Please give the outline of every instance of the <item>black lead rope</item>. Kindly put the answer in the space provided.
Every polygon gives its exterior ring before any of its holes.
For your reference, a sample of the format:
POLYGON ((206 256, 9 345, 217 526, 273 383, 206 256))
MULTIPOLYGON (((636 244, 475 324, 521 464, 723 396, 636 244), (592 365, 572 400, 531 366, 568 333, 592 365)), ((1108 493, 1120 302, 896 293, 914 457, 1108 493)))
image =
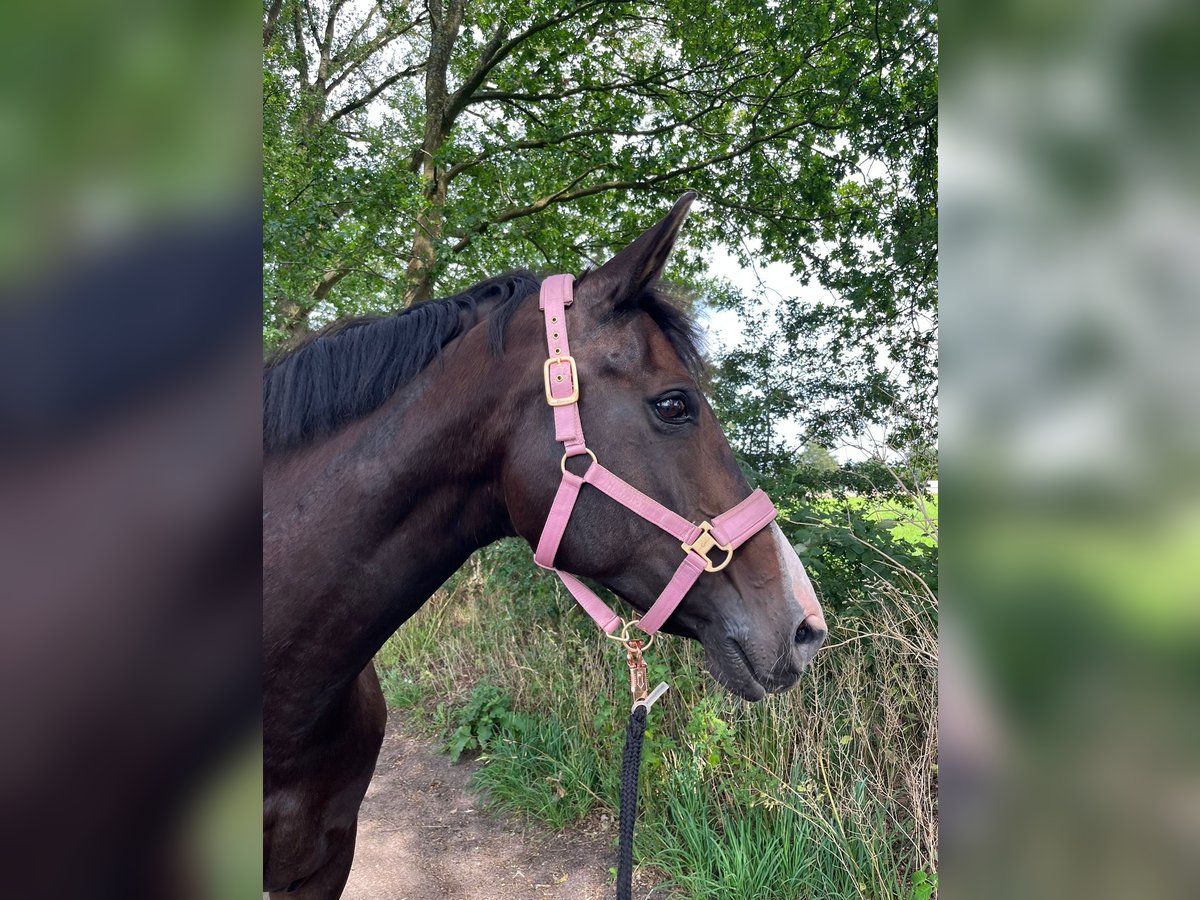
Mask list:
POLYGON ((617 900, 633 900, 631 895, 633 834, 636 817, 638 781, 644 737, 650 708, 669 689, 665 681, 647 694, 645 677, 646 668, 640 654, 641 642, 631 642, 629 662, 632 675, 633 694, 635 698, 627 731, 621 771, 619 805, 619 844, 617 874, 617 900))
POLYGON ((636 816, 638 781, 648 710, 646 705, 639 703, 633 708, 627 730, 620 780, 619 834, 619 846, 617 872, 617 900, 631 900, 631 894, 633 835, 636 816))

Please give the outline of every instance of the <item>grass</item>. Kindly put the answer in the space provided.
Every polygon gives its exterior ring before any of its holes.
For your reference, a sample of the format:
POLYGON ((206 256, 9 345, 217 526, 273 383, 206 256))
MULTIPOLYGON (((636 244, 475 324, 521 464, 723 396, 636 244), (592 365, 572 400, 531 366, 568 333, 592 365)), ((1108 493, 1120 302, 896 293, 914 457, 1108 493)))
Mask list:
POLYGON ((939 509, 937 495, 912 495, 906 498, 883 501, 876 499, 857 497, 845 498, 849 505, 868 509, 867 517, 879 521, 890 521, 895 523, 890 530, 893 537, 917 546, 936 546, 939 509))
MULTIPOLYGON (((740 900, 747 898, 928 898, 929 874, 936 869, 936 600, 918 585, 908 592, 882 583, 872 590, 867 614, 841 620, 830 614, 831 642, 794 690, 753 705, 731 698, 705 674, 701 647, 672 637, 660 641, 647 653, 651 685, 665 679, 673 688, 655 707, 646 736, 636 852, 639 863, 651 865, 670 882, 665 895, 740 900)), ((463 728, 475 729, 486 762, 475 778, 495 806, 524 814, 557 829, 607 813, 615 820, 618 772, 628 708, 625 656, 590 624, 552 578, 534 568, 525 546, 506 542, 479 553, 384 646, 376 660, 390 705, 411 711, 416 722, 455 745, 463 742, 463 728)))

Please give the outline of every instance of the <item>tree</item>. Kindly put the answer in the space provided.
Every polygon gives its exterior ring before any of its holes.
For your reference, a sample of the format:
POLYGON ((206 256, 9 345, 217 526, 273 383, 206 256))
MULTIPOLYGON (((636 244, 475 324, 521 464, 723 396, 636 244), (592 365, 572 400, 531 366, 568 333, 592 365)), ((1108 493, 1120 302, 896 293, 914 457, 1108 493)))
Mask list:
POLYGON ((352 3, 341 0, 271 0, 264 9, 265 290, 268 337, 274 341, 307 327, 309 317, 398 307, 501 269, 522 265, 578 271, 630 239, 653 211, 692 187, 709 209, 687 233, 692 252, 679 267, 685 276, 703 272, 698 250, 716 240, 737 248, 754 236, 763 256, 784 261, 850 299, 849 333, 895 321, 929 305, 929 263, 937 238, 930 228, 936 99, 934 10, 931 6, 866 0, 737 4, 712 0, 549 0, 441 0, 352 3))
POLYGON ((839 470, 839 464, 827 448, 815 443, 809 443, 800 452, 797 457, 798 464, 819 472, 828 474, 839 470))

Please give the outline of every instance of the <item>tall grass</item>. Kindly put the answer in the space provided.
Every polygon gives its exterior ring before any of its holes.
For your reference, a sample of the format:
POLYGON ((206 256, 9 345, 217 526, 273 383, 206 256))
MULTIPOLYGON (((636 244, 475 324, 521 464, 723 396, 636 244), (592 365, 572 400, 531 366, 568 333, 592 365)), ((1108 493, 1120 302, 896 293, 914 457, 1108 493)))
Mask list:
MULTIPOLYGON (((731 698, 704 672, 702 650, 692 642, 666 637, 647 652, 651 684, 665 679, 673 688, 654 709, 646 738, 636 851, 639 860, 664 874, 676 895, 708 898, 927 898, 928 888, 914 884, 936 868, 936 599, 917 581, 906 591, 885 582, 871 587, 865 613, 843 620, 830 614, 830 642, 794 690, 753 705, 731 698)), ((478 727, 486 734, 485 765, 475 777, 495 805, 528 814, 554 828, 606 814, 615 819, 620 755, 629 706, 624 655, 580 613, 554 580, 535 569, 523 544, 501 543, 479 554, 381 649, 376 661, 391 705, 408 709, 431 731, 447 733, 480 690, 505 696, 507 711, 478 727)))

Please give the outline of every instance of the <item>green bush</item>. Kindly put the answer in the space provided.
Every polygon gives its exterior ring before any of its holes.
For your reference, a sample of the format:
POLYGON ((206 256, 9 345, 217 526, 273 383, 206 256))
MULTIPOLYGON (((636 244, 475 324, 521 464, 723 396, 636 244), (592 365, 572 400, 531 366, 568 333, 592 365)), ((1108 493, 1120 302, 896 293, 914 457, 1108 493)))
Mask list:
POLYGON ((444 745, 453 762, 457 762, 462 753, 474 750, 485 751, 504 734, 519 734, 527 724, 525 718, 512 712, 510 698, 499 689, 489 684, 479 684, 474 689, 468 701, 452 713, 454 728, 444 745))
POLYGON ((743 466, 752 483, 763 488, 771 497, 780 513, 778 521, 819 591, 827 611, 856 613, 871 601, 865 587, 882 581, 907 590, 913 580, 923 581, 934 595, 938 594, 937 497, 924 492, 921 485, 898 482, 896 474, 877 463, 850 464, 831 471, 794 461, 758 471, 744 459, 743 466))
POLYGON ((929 900, 936 893, 938 881, 938 874, 929 874, 923 871, 916 871, 912 877, 912 887, 908 896, 908 900, 929 900))

